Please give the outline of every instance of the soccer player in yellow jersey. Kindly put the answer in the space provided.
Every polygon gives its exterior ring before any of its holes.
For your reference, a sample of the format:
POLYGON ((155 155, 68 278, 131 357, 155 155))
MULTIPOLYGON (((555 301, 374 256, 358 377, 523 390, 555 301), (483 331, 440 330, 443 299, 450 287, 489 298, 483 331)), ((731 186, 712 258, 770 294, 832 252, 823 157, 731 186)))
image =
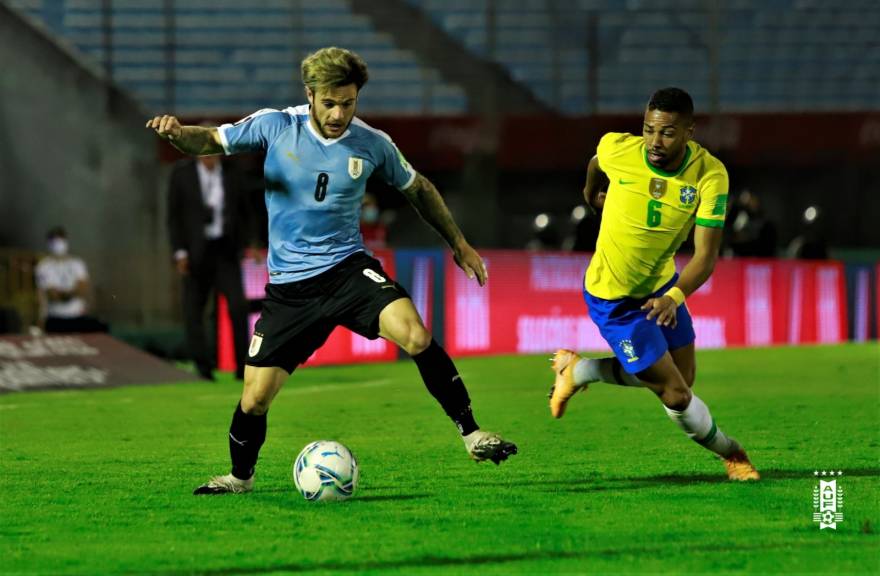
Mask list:
POLYGON ((556 377, 550 396, 551 415, 560 419, 570 398, 593 382, 645 387, 657 394, 670 418, 692 439, 723 459, 730 480, 758 480, 760 476, 737 441, 725 435, 716 425, 705 403, 692 392, 695 376, 695 334, 685 300, 711 276, 719 252, 728 196, 728 178, 724 165, 693 140, 693 103, 687 92, 677 88, 664 88, 654 93, 645 112, 642 136, 610 132, 600 139, 596 155, 589 161, 584 195, 588 205, 603 212, 596 250, 585 276, 584 293, 590 316, 616 355, 610 358, 586 359, 569 350, 558 350, 552 360, 556 377), (672 257, 695 223, 694 256, 678 275, 672 257), (607 193, 600 193, 601 172, 609 178, 607 193))

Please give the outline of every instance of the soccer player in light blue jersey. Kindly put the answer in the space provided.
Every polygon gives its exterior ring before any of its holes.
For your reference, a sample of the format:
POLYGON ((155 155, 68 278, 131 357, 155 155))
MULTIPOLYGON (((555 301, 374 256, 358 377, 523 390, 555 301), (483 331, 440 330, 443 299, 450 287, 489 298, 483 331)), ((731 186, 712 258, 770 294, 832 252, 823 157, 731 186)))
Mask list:
POLYGON ((193 155, 232 154, 242 152, 264 152, 265 197, 269 220, 269 284, 248 354, 243 392, 229 431, 232 473, 215 477, 195 490, 196 494, 240 493, 252 490, 255 464, 266 434, 266 417, 270 404, 289 375, 326 341, 333 329, 340 324, 370 339, 382 337, 395 343, 413 357, 426 386, 458 428, 468 452, 475 461, 491 460, 497 464, 517 452, 517 447, 496 434, 480 430, 473 417, 468 393, 449 355, 432 338, 404 288, 388 277, 378 261, 368 254, 359 231, 360 208, 367 180, 374 173, 402 192, 418 212, 448 243, 460 268, 482 286, 488 278, 481 256, 468 244, 434 185, 411 167, 389 137, 355 117, 359 91, 369 79, 365 62, 351 51, 330 46, 304 58, 301 69, 308 104, 281 110, 260 110, 234 124, 217 127, 182 126, 174 116, 156 116, 146 124, 182 152, 193 155))

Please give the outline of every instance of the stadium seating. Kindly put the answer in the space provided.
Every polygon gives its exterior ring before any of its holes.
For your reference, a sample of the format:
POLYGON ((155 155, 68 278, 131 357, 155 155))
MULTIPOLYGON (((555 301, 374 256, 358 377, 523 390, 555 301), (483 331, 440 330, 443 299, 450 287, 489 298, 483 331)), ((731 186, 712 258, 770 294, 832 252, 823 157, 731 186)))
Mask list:
POLYGON ((880 32, 880 4, 870 1, 822 0, 734 0, 719 3, 713 30, 710 3, 699 0, 571 0, 407 0, 425 11, 435 22, 480 57, 490 58, 504 65, 516 80, 530 85, 539 98, 565 114, 635 110, 643 106, 647 94, 660 85, 679 85, 688 88, 701 108, 707 109, 717 97, 717 108, 728 111, 854 110, 877 109, 880 104, 880 51, 875 40, 880 32), (590 66, 595 66, 596 86, 590 87, 590 66), (595 18, 595 38, 590 39, 590 18, 595 18))
POLYGON ((414 53, 396 48, 392 38, 375 31, 367 17, 353 13, 347 0, 296 1, 286 0, 175 0, 171 14, 163 13, 163 3, 144 0, 114 0, 110 17, 110 37, 105 39, 102 0, 67 0, 63 2, 32 0, 10 0, 11 4, 111 72, 114 79, 138 98, 150 112, 173 109, 178 115, 241 115, 263 107, 281 108, 304 101, 297 65, 305 54, 332 43, 358 51, 367 61, 374 81, 361 97, 360 109, 363 114, 438 114, 461 113, 466 107, 465 93, 457 86, 444 82, 436 70, 420 65, 414 53), (104 53, 109 38, 113 54, 104 53))
MULTIPOLYGON (((878 109, 880 88, 880 4, 870 0, 733 0, 713 4, 698 0, 407 0, 476 57, 495 61, 546 104, 565 114, 629 111, 642 107, 647 94, 660 85, 680 85, 690 90, 700 108, 730 111, 855 110, 878 109)), ((7 0, 13 6, 41 21, 48 29, 112 71, 113 77, 153 110, 174 108, 180 114, 236 114, 262 107, 279 107, 302 100, 295 65, 305 53, 330 43, 347 46, 361 53, 370 65, 374 82, 362 96, 361 111, 370 114, 454 114, 467 112, 469 103, 462 87, 444 80, 438 71, 421 63, 414 51, 401 49, 390 34, 378 32, 368 16, 354 12, 350 0, 175 0, 170 14, 163 13, 163 3, 144 0, 113 0, 110 35, 105 39, 102 0, 7 0), (104 53, 109 38, 113 56, 104 53)))

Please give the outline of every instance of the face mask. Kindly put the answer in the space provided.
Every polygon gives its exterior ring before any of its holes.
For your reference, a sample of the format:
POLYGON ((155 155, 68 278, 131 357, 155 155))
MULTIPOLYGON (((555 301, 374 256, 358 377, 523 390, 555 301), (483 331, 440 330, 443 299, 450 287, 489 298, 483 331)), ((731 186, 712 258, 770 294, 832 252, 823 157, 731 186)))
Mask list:
POLYGON ((362 211, 362 220, 367 223, 372 224, 377 222, 379 215, 379 211, 378 207, 374 206, 365 206, 362 211))
POLYGON ((68 250, 68 241, 63 238, 58 237, 49 240, 48 245, 49 251, 52 255, 57 256, 63 256, 67 254, 68 250))

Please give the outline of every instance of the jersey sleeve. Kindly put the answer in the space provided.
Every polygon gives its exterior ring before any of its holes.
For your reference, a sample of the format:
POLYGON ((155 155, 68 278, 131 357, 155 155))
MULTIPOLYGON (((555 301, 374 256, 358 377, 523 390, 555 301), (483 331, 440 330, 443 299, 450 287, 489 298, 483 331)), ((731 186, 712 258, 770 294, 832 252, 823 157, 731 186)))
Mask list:
POLYGON ((408 188, 415 180, 416 172, 407 161, 388 135, 377 131, 376 143, 377 149, 377 164, 376 171, 386 183, 400 190, 408 188))
POLYGON ((81 259, 75 259, 72 263, 72 269, 75 277, 77 281, 87 281, 89 278, 88 271, 85 262, 81 259))
POLYGON ((617 159, 620 153, 621 145, 633 136, 627 133, 612 133, 605 134, 601 139, 597 147, 597 157, 600 169, 607 174, 615 169, 617 159))
POLYGON ((225 124, 217 128, 224 151, 228 155, 243 152, 250 152, 265 151, 285 128, 290 125, 290 116, 284 112, 272 109, 262 109, 244 118, 233 124, 225 124))
POLYGON ((38 289, 43 290, 48 288, 49 281, 46 263, 46 260, 41 260, 37 265, 35 269, 35 281, 38 289))
POLYGON ((729 184, 728 175, 724 166, 719 163, 716 167, 703 178, 700 184, 700 199, 696 214, 696 225, 719 228, 723 227, 727 209, 728 193, 729 184))

